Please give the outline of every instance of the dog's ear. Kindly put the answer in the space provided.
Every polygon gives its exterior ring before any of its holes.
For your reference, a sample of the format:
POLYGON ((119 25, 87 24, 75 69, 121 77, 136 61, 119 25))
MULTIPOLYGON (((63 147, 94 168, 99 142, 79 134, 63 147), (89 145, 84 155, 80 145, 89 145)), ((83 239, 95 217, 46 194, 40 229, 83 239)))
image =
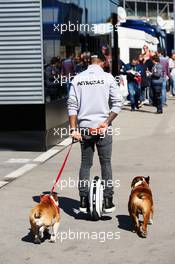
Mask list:
POLYGON ((131 188, 133 188, 134 184, 134 180, 132 180, 131 184, 131 188))
POLYGON ((133 188, 137 182, 137 177, 136 177, 132 180, 131 187, 132 188, 133 188))
POLYGON ((145 177, 145 179, 148 185, 150 181, 150 177, 148 176, 149 177, 145 177))
POLYGON ((40 195, 40 201, 42 201, 42 200, 45 195, 41 194, 43 195, 40 195))

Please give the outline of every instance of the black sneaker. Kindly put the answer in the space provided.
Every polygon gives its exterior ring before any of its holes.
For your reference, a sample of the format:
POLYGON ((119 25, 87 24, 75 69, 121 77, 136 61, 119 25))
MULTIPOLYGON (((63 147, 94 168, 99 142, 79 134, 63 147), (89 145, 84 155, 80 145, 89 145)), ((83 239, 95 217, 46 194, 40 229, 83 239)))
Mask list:
POLYGON ((86 196, 81 196, 80 199, 80 207, 79 208, 80 212, 86 213, 88 210, 89 204, 88 197, 86 196))
POLYGON ((161 110, 157 110, 157 114, 163 114, 163 110, 159 109, 161 110))
POLYGON ((114 199, 111 197, 112 198, 106 197, 104 199, 104 205, 103 212, 106 213, 111 213, 115 211, 115 205, 114 205, 112 200, 114 199))

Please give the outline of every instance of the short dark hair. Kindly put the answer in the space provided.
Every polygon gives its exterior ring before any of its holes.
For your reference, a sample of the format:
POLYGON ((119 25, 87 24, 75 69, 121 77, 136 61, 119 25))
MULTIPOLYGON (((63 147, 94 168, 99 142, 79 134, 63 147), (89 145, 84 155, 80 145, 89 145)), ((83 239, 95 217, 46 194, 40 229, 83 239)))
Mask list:
POLYGON ((137 57, 133 57, 132 60, 133 62, 133 60, 138 61, 139 58, 137 57))
POLYGON ((106 61, 106 57, 104 55, 101 51, 99 51, 91 55, 91 59, 96 58, 100 59, 103 63, 104 62, 106 61))
POLYGON ((159 62, 160 62, 160 58, 156 55, 155 55, 152 57, 152 61, 159 62))
POLYGON ((164 54, 163 50, 159 48, 157 51, 159 54, 163 55, 164 54))
POLYGON ((50 62, 51 65, 55 64, 59 62, 59 59, 57 57, 53 57, 50 62))

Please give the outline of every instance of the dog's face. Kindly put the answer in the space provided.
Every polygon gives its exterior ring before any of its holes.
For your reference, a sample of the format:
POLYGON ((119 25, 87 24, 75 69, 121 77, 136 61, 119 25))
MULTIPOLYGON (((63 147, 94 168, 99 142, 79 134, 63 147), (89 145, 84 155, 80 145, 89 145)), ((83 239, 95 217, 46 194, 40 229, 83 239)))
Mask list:
POLYGON ((131 186, 131 188, 133 188, 137 185, 142 184, 140 183, 145 183, 149 185, 150 179, 149 175, 148 177, 140 176, 135 177, 132 181, 131 186))

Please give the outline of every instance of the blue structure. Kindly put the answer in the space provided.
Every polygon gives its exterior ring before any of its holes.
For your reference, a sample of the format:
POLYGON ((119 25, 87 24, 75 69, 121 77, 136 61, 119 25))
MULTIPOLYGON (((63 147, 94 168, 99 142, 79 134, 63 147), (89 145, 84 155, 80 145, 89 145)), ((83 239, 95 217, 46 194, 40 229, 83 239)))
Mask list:
POLYGON ((166 32, 159 27, 157 26, 152 25, 146 22, 139 20, 133 20, 129 19, 125 21, 127 22, 121 24, 121 27, 124 27, 139 30, 143 31, 149 34, 158 39, 160 48, 165 51, 167 50, 166 32))

